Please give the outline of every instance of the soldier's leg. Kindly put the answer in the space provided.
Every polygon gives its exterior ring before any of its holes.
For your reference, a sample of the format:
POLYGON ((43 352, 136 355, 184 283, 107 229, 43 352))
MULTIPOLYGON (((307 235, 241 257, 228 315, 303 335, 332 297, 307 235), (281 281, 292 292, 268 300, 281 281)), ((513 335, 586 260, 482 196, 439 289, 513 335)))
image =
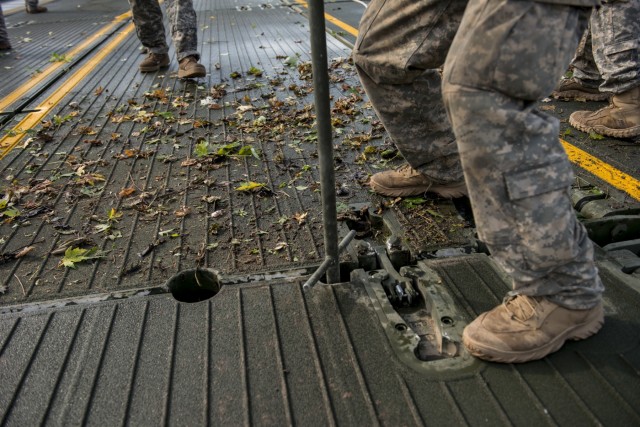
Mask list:
POLYGON ((640 0, 614 0, 604 2, 601 6, 594 8, 591 20, 594 58, 603 80, 599 90, 613 94, 620 94, 640 85, 640 0))
POLYGON ((146 48, 149 53, 164 55, 168 54, 168 49, 163 22, 163 15, 158 0, 129 0, 137 35, 142 45, 146 48))
POLYGON ((592 37, 591 31, 589 26, 580 42, 575 55, 571 63, 571 67, 573 70, 573 77, 584 86, 590 88, 597 89, 602 82, 602 79, 599 71, 596 65, 593 54, 592 37))
POLYGON ((562 78, 556 88, 552 93, 552 97, 565 100, 605 101, 611 96, 606 93, 600 92, 599 86, 602 82, 601 76, 594 59, 593 54, 592 39, 590 27, 584 34, 580 42, 570 66, 572 70, 572 78, 562 78))
POLYGON ((401 153, 411 166, 437 183, 461 182, 463 178, 455 141, 441 98, 441 77, 440 70, 459 24, 466 5, 466 0, 399 0, 395 1, 373 0, 363 15, 353 55, 361 80, 375 110, 401 153))
POLYGON ((166 3, 166 9, 170 25, 171 35, 177 55, 178 61, 190 56, 194 57, 198 61, 200 57, 197 48, 197 17, 193 5, 192 0, 168 0, 166 3))
POLYGON ((599 91, 612 95, 610 105, 594 112, 590 111, 577 111, 571 114, 569 121, 571 125, 585 132, 594 132, 617 138, 629 138, 640 136, 640 0, 614 0, 605 2, 600 6, 594 9, 591 20, 594 58, 603 80, 599 91))
POLYGON ((0 4, 0 50, 7 50, 11 49, 11 45, 9 40, 9 36, 7 30, 1 6, 0 4))
POLYGON ((495 260, 501 264, 513 279, 513 290, 504 304, 482 315, 466 328, 464 335, 465 346, 476 356, 503 362, 521 362, 536 359, 556 350, 568 339, 584 338, 598 331, 603 321, 601 298, 603 287, 593 260, 593 247, 583 226, 577 220, 570 201, 568 190, 573 178, 572 168, 558 139, 558 121, 538 109, 535 102, 549 94, 559 76, 565 71, 582 35, 587 17, 587 9, 568 6, 508 0, 472 0, 467 10, 445 65, 443 95, 457 140, 480 238, 486 242, 495 260))

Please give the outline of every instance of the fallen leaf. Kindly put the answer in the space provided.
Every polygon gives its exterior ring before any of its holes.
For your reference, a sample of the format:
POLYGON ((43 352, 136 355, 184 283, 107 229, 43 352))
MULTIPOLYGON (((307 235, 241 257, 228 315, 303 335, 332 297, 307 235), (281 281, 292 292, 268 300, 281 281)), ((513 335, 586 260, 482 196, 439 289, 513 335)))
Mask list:
POLYGON ((64 256, 60 263, 60 266, 64 266, 70 268, 76 268, 76 264, 82 262, 89 260, 101 258, 105 256, 107 252, 99 251, 97 247, 94 247, 90 249, 75 248, 69 247, 65 252, 64 256))
POLYGON ((183 207, 176 211, 175 212, 175 216, 179 218, 188 216, 191 212, 191 208, 187 207, 188 206, 183 206, 183 207))
POLYGON ((125 198, 130 196, 135 193, 136 189, 133 187, 127 187, 129 188, 124 188, 119 192, 119 196, 122 198, 125 198))
POLYGON ((293 216, 293 217, 300 225, 304 223, 305 222, 308 215, 308 212, 302 212, 300 213, 295 213, 293 216))
POLYGON ((236 188, 237 191, 245 192, 249 192, 257 190, 266 186, 264 185, 266 184, 249 181, 251 182, 247 182, 236 188))

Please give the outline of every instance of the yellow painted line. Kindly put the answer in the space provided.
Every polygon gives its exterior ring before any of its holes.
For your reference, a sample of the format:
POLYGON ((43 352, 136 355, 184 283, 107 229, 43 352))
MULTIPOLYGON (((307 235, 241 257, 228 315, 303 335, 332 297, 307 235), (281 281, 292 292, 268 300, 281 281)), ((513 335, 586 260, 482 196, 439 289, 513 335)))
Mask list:
POLYGON ((102 49, 66 80, 64 84, 60 87, 38 106, 34 108, 40 111, 29 114, 14 127, 13 131, 0 139, 0 159, 6 156, 9 151, 15 147, 24 136, 23 131, 30 129, 40 123, 47 114, 88 75, 113 51, 125 40, 134 29, 133 23, 129 23, 121 32, 102 49))
POLYGON ((616 188, 625 192, 635 199, 640 201, 640 181, 610 165, 571 144, 564 140, 559 139, 566 151, 571 162, 601 179, 616 188))
MULTIPOLYGON (((560 140, 566 151, 571 162, 601 179, 616 188, 625 192, 635 199, 640 201, 640 181, 610 165, 584 151, 561 139, 560 140)), ((357 38, 358 30, 330 15, 325 12, 325 18, 330 22, 346 31, 357 38)), ((307 2, 303 0, 294 0, 298 3, 308 8, 307 2)))
MULTIPOLYGON (((327 13, 324 14, 326 20, 339 27, 356 37, 358 36, 358 30, 355 28, 349 25, 327 13)), ((294 0, 299 4, 304 6, 308 8, 307 2, 303 0, 294 0)))
MULTIPOLYGON (((54 72, 66 65, 64 62, 57 62, 51 64, 41 72, 35 75, 25 83, 0 100, 0 111, 4 111, 10 106, 23 97, 33 88, 43 81, 54 72)), ((93 44, 99 38, 112 32, 114 28, 120 24, 124 20, 131 16, 131 12, 127 12, 114 18, 114 20, 92 35, 81 43, 65 54, 68 59, 76 56, 93 44)))

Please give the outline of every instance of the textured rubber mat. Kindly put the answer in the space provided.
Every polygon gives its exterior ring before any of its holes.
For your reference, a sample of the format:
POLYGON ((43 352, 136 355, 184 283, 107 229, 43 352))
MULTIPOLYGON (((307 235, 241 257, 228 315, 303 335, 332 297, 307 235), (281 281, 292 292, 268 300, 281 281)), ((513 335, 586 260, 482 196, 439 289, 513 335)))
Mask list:
MULTIPOLYGON (((211 300, 194 304, 179 303, 165 295, 1 315, 0 320, 0 370, 3 388, 0 398, 2 425, 24 425, 42 423, 52 425, 158 424, 273 425, 637 425, 640 421, 640 358, 639 295, 606 272, 606 324, 600 333, 585 341, 568 343, 562 350, 540 361, 519 365, 505 365, 476 362, 457 371, 420 373, 401 363, 391 349, 364 289, 349 283, 314 288, 310 293, 303 293, 300 281, 259 282, 251 285, 227 286, 211 300)), ((471 256, 431 262, 456 300, 471 318, 477 313, 498 303, 507 287, 486 256, 471 256)))

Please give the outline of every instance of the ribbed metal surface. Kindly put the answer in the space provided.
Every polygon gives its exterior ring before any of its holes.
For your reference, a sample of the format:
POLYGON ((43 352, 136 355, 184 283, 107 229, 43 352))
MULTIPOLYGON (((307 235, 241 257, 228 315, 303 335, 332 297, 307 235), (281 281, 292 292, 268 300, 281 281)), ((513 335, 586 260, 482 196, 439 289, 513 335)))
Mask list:
MULTIPOLYGON (((59 71, 53 73, 38 84, 32 84, 28 91, 5 110, 10 111, 27 102, 35 93, 54 81, 75 65, 73 63, 89 50, 105 40, 109 34, 99 37, 86 49, 72 56, 68 53, 92 35, 108 27, 116 15, 122 14, 128 10, 126 3, 81 4, 67 0, 61 0, 47 6, 49 10, 47 13, 29 15, 23 11, 5 17, 13 50, 0 54, 0 100, 19 87, 34 80, 42 71, 53 65, 56 58, 64 58, 69 62, 61 61, 59 71)), ((111 32, 116 31, 121 25, 111 28, 111 32)))
MULTIPOLYGON (((418 373, 397 361, 362 288, 349 284, 316 287, 309 295, 302 292, 301 283, 259 283, 226 288, 210 301, 194 304, 175 303, 168 295, 41 311, 37 313, 5 315, 0 318, 0 374, 4 390, 0 397, 2 425, 27 425, 44 422, 50 425, 155 425, 167 423, 173 425, 349 425, 637 425, 640 421, 639 328, 637 314, 639 295, 605 274, 607 290, 607 317, 604 329, 589 340, 567 344, 561 351, 541 361, 520 365, 478 364, 445 375, 418 373)), ((464 307, 491 306, 498 301, 492 294, 507 289, 485 256, 432 263, 449 287, 464 307)))
MULTIPOLYGON (((45 131, 52 140, 32 142, 29 149, 14 148, 1 162, 0 175, 13 175, 18 184, 31 188, 50 179, 49 193, 24 196, 46 210, 18 226, 0 224, 4 239, 0 251, 6 255, 29 245, 35 248, 28 256, 0 264, 0 286, 8 287, 0 302, 6 304, 144 286, 158 286, 180 270, 193 267, 201 258, 203 265, 233 273, 265 271, 297 265, 315 264, 322 260, 323 250, 316 150, 311 129, 313 118, 305 108, 312 105, 312 94, 302 93, 310 87, 310 80, 301 80, 297 68, 286 66, 284 58, 293 57, 300 63, 310 60, 306 18, 276 5, 265 7, 256 2, 251 7, 226 4, 217 9, 198 3, 199 44, 210 75, 198 83, 176 80, 176 61, 165 71, 143 75, 138 72, 139 43, 133 32, 113 54, 109 55, 53 113, 64 120, 45 131), (110 252, 100 262, 79 264, 77 270, 60 268, 61 255, 51 255, 64 241, 82 236, 91 240, 84 245, 110 252), (234 142, 254 147, 259 156, 232 157, 213 163, 183 165, 194 158, 198 141, 220 146, 234 142), (241 129, 268 112, 268 97, 290 104, 279 106, 286 117, 283 128, 270 134, 241 129), (160 114, 147 123, 112 120, 112 116, 127 115, 133 118, 141 111, 172 114, 175 120, 192 119, 183 123, 167 123, 160 114), (120 237, 109 240, 94 230, 112 208, 124 214, 112 225, 120 237), (200 103, 209 95, 211 87, 224 81, 228 94, 217 101, 221 109, 210 109, 200 103), (95 184, 83 186, 92 194, 81 194, 74 170, 83 163, 84 174, 100 174, 95 184), (247 180, 264 184, 270 192, 248 195, 236 189, 247 180), (144 95, 163 88, 170 101, 144 95), (239 117, 237 107, 251 104, 257 108, 239 117), (130 199, 118 196, 125 187, 136 191, 130 199), (252 66, 264 71, 262 78, 248 74, 252 66), (181 98, 189 103, 181 110, 171 103, 181 98), (193 119, 211 122, 210 127, 194 125, 193 119), (191 210, 187 216, 176 214, 186 207, 191 210), (155 123, 168 132, 152 131, 155 123), (229 76, 236 71, 243 75, 237 80, 229 76), (134 203, 144 193, 143 204, 134 203), (77 102, 77 110, 66 105, 77 102), (148 247, 162 240, 152 251, 148 247)), ((346 145, 338 151, 337 181, 346 197, 338 199, 341 204, 369 201, 368 191, 355 181, 367 175, 369 167, 355 163, 367 145, 357 148, 346 145)), ((354 70, 339 67, 331 73, 338 80, 333 88, 334 100, 346 98, 357 81, 354 70)), ((344 135, 364 130, 355 118, 338 112, 335 116, 345 121, 344 135)), ((349 55, 348 49, 329 37, 329 60, 349 55)), ((363 101, 356 102, 366 115, 373 115, 363 101)))

